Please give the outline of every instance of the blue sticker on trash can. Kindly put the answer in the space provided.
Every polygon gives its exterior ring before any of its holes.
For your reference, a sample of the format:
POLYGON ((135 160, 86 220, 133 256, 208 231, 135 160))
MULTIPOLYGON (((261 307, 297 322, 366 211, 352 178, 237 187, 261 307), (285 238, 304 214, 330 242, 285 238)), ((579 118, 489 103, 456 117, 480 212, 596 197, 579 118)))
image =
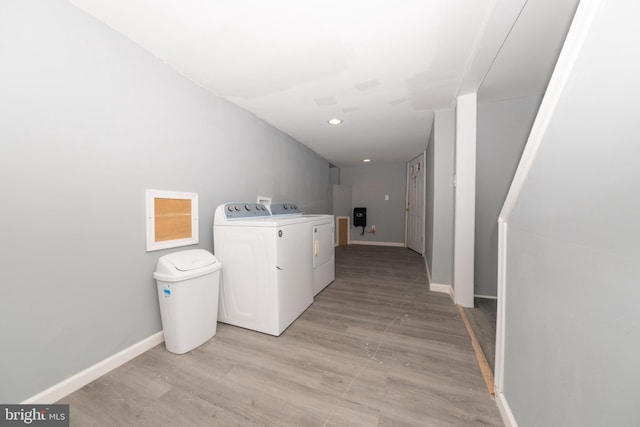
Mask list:
POLYGON ((170 296, 171 292, 171 290, 167 288, 165 288, 164 291, 164 295, 166 296, 170 296))

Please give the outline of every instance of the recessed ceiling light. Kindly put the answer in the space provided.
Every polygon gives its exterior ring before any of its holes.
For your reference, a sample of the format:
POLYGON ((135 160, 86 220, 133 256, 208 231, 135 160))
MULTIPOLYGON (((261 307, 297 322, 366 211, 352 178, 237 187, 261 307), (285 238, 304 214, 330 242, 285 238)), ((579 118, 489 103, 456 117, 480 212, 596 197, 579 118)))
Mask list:
POLYGON ((372 159, 370 159, 366 158, 368 159, 363 159, 363 162, 367 163, 372 161, 370 160, 372 159))
POLYGON ((342 120, 338 118, 333 118, 329 120, 328 119, 328 123, 332 125, 337 125, 342 123, 342 120))

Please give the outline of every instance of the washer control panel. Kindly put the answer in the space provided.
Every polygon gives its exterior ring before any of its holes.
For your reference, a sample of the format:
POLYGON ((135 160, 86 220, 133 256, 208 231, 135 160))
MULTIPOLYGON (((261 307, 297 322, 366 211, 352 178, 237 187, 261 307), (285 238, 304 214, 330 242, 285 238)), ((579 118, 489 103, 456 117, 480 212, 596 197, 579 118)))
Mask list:
POLYGON ((269 211, 265 205, 256 203, 228 203, 224 205, 224 213, 226 219, 242 219, 258 217, 270 217, 271 215, 269 211))
POLYGON ((273 216, 280 215, 298 215, 302 214, 302 213, 296 204, 290 203, 272 203, 270 206, 271 213, 273 216))

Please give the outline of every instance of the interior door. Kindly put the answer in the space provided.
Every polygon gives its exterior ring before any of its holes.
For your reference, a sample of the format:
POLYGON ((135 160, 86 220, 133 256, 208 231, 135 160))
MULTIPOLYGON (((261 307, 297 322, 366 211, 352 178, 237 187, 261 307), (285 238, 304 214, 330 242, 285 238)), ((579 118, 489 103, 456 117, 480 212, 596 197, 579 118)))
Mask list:
POLYGON ((407 179, 407 205, 406 209, 407 215, 407 234, 406 239, 407 247, 421 254, 424 254, 424 223, 425 207, 424 202, 425 198, 424 183, 425 179, 424 162, 424 154, 408 162, 407 179))

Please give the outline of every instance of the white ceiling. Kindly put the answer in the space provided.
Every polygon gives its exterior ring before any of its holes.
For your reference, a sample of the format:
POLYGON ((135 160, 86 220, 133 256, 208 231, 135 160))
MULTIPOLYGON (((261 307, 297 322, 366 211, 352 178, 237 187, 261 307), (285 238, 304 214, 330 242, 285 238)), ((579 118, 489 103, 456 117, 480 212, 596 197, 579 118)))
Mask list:
MULTIPOLYGON (((360 164, 365 157, 379 163, 408 161, 423 152, 431 130, 434 111, 453 107, 457 94, 471 86, 475 91, 493 62, 496 73, 492 85, 501 88, 506 82, 528 90, 546 83, 551 62, 546 48, 559 45, 557 31, 547 31, 550 19, 555 29, 560 21, 565 32, 578 0, 528 0, 534 6, 522 8, 526 0, 401 0, 397 2, 370 0, 271 0, 70 0, 77 6, 131 39, 202 87, 253 113, 293 137, 338 166, 360 164), (501 61, 495 60, 506 36, 521 11, 520 21, 526 24, 524 42, 535 41, 537 47, 524 53, 518 46, 523 40, 516 38, 508 57, 501 61), (529 61, 514 74, 512 67, 525 54, 529 61), (331 126, 326 122, 333 117, 342 118, 343 124, 331 126), (533 11, 528 20, 522 19, 528 9, 533 11), (525 35, 537 30, 536 36, 528 40, 525 35)), ((487 98, 501 97, 487 89, 487 98)))

